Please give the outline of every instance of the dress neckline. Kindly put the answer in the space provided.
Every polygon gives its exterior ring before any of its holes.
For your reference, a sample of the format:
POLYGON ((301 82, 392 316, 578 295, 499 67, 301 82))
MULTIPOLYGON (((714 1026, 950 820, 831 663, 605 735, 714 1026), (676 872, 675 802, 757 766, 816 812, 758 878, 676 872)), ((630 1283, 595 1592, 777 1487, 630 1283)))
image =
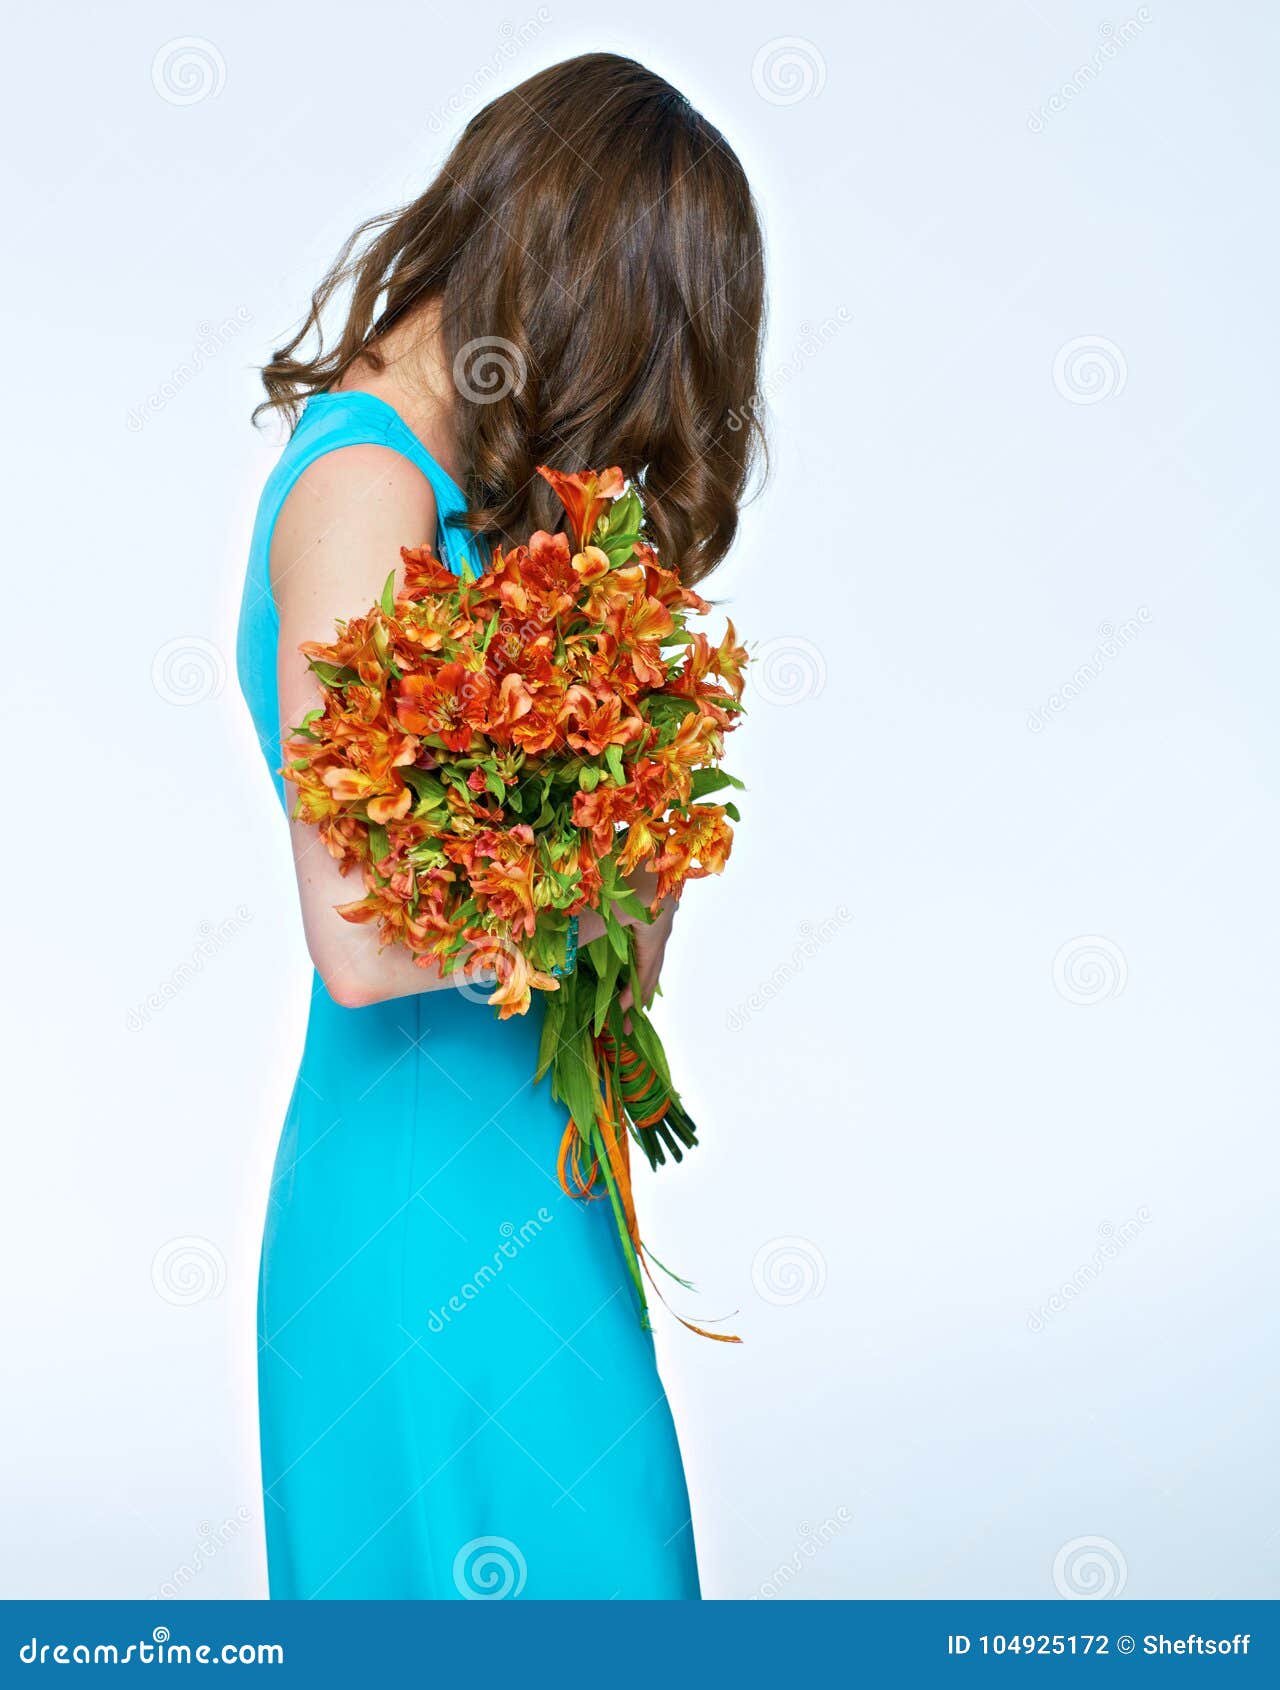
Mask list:
POLYGON ((356 400, 372 405, 386 414, 409 438, 418 450, 457 498, 465 509, 466 496, 459 484, 443 467, 401 415, 389 402, 362 389, 335 390, 329 390, 311 395, 307 402, 308 407, 319 402, 351 401, 356 400))

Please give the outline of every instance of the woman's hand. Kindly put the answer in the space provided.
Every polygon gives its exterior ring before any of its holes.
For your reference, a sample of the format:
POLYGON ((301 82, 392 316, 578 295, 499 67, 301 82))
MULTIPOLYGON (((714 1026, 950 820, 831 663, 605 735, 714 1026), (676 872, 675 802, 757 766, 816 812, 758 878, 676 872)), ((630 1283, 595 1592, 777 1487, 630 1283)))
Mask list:
MULTIPOLYGON (((633 923, 632 931, 637 963, 636 971, 640 994, 640 1007, 648 1009, 658 986, 660 973, 677 906, 677 899, 665 900, 651 924, 633 923)), ((626 1033, 631 1030, 628 1012, 636 1004, 632 989, 629 982, 619 994, 619 1004, 624 1014, 623 1026, 626 1033)))

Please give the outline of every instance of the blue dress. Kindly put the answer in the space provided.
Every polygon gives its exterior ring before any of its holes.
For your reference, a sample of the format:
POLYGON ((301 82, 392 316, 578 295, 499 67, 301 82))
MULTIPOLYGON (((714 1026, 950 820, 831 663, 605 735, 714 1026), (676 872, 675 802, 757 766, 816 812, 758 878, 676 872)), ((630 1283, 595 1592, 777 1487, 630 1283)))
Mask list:
MULTIPOLYGON (((316 976, 304 1051, 275 1163, 262 1249, 258 1321, 260 1420, 270 1591, 273 1598, 698 1598, 699 1592, 689 1506, 678 1445, 649 1334, 642 1330, 608 1203, 564 1196, 554 1170, 566 1114, 533 1077, 540 1029, 539 1009, 508 1021, 451 989, 350 1009, 337 1006, 316 976)), ((391 407, 369 394, 341 393, 312 398, 265 488, 258 511, 238 632, 238 675, 272 773, 281 765, 276 676, 278 625, 267 564, 275 520, 296 479, 323 454, 354 444, 382 444, 412 461, 431 483, 439 516, 441 556, 456 570, 470 539, 446 523, 465 498, 391 407)))

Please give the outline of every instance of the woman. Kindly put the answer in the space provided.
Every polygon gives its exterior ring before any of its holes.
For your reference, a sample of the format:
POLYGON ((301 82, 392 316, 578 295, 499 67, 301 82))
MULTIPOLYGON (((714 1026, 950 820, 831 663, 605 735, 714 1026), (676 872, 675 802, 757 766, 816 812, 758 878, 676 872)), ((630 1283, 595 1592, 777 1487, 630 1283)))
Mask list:
MULTIPOLYGON (((304 1054, 280 1145, 265 1231, 260 1290, 260 1406, 271 1594, 275 1597, 697 1598, 699 1587, 682 1462, 648 1332, 642 1331, 608 1205, 567 1199, 553 1174, 565 1117, 533 1075, 540 1015, 499 1023, 479 992, 459 990, 333 913, 351 893, 312 831, 295 823, 293 843, 305 931, 317 972, 304 1054)), ((692 584, 718 563, 732 540, 751 455, 763 284, 760 234, 744 172, 725 142, 673 87, 632 60, 596 53, 547 69, 489 105, 470 123, 435 182, 409 208, 357 230, 316 295, 303 330, 264 370, 267 402, 296 425, 259 506, 239 631, 238 670, 270 767, 279 770, 281 734, 317 702, 300 646, 375 600, 401 546, 432 542, 454 570, 495 540, 559 526, 554 499, 534 468, 618 466, 643 482, 650 527, 663 559, 692 584), (335 294, 351 290, 338 341, 310 358, 299 350, 335 294)), ((654 990, 671 921, 670 909, 638 933, 641 987, 654 990)))

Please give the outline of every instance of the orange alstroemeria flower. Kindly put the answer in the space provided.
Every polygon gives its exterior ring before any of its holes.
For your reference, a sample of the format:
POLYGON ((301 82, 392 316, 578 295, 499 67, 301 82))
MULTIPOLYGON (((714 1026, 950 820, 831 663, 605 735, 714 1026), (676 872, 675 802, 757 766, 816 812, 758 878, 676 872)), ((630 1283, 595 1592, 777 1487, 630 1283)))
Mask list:
POLYGON ((665 844, 655 863, 658 876, 657 902, 678 892, 686 881, 720 873, 728 860, 732 844, 732 828, 721 805, 693 806, 686 816, 674 815, 664 824, 665 844))
POLYGON ((409 674, 398 683, 395 701, 396 716, 401 726, 412 733, 438 738, 447 750, 464 753, 471 747, 473 736, 483 728, 493 684, 486 673, 470 669, 460 661, 454 661, 429 671, 409 674))
POLYGON ((488 1004, 498 1008, 500 1020, 527 1013, 530 1006, 532 990, 553 991, 559 989, 559 982, 554 976, 535 969, 521 950, 496 938, 479 937, 466 965, 467 973, 493 973, 497 980, 497 988, 487 1000, 488 1004))
POLYGON ((575 826, 590 832, 593 845, 598 855, 604 856, 612 847, 616 826, 632 819, 635 795, 628 788, 602 784, 590 792, 579 791, 573 796, 572 819, 575 826))
POLYGON ((537 471, 551 486, 565 507, 576 552, 581 551, 588 541, 601 514, 612 500, 622 494, 626 482, 619 467, 583 474, 565 474, 540 465, 537 471))
POLYGON ((503 831, 489 830, 475 838, 473 864, 470 873, 471 888, 482 908, 508 922, 513 932, 522 931, 532 936, 536 921, 533 880, 535 859, 533 829, 525 823, 503 831))
POLYGON ((583 686, 573 686, 568 690, 561 718, 566 727, 568 744, 575 749, 597 757, 610 745, 625 745, 637 740, 645 724, 637 714, 624 714, 622 702, 617 694, 599 688, 594 692, 583 686))

